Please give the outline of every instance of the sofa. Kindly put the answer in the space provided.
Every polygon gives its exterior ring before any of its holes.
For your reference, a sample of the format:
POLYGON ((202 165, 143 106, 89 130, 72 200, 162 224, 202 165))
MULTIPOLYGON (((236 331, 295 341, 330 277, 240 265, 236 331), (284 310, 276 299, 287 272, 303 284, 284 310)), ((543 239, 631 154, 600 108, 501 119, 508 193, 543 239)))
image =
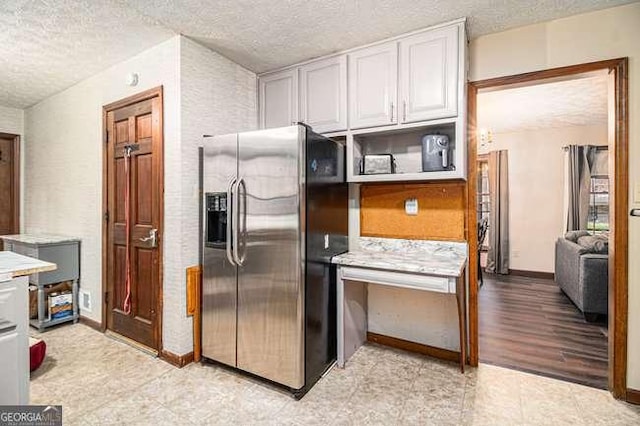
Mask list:
POLYGON ((591 235, 585 231, 572 231, 556 241, 555 250, 555 281, 561 289, 582 312, 586 321, 594 321, 603 315, 607 315, 608 309, 608 236, 604 235, 591 235))

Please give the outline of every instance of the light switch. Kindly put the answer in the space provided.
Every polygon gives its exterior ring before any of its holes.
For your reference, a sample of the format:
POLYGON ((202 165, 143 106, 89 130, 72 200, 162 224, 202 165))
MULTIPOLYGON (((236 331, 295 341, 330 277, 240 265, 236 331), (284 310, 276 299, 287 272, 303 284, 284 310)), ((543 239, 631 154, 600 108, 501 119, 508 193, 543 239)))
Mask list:
POLYGON ((405 211, 407 215, 417 215, 418 213, 418 200, 414 198, 410 199, 406 199, 405 202, 405 211))
POLYGON ((636 203, 640 203, 640 181, 638 182, 636 182, 634 186, 634 198, 633 202, 636 203))

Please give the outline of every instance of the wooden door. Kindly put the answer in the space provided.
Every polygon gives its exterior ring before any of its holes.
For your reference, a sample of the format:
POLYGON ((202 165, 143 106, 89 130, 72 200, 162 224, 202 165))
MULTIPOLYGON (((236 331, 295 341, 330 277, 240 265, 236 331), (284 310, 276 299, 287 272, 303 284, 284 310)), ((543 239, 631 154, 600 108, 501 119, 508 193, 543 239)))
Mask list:
POLYGON ((106 209, 105 216, 106 240, 106 288, 105 299, 106 323, 108 329, 153 349, 159 350, 161 337, 160 323, 161 315, 162 226, 163 182, 162 93, 160 89, 155 89, 139 96, 105 107, 107 136, 106 151, 106 209), (129 264, 130 312, 126 310, 127 287, 126 282, 127 272, 127 212, 129 222, 129 264), (129 196, 128 211, 125 200, 128 185, 129 196))
POLYGON ((300 68, 300 110, 301 120, 312 127, 315 132, 323 133, 347 130, 347 71, 346 56, 344 55, 310 63, 300 68))
POLYGON ((356 51, 349 54, 349 98, 350 108, 349 113, 350 129, 397 124, 397 42, 392 42, 356 51))
POLYGON ((450 27, 434 30, 407 38, 400 42, 400 94, 401 98, 400 113, 401 122, 405 123, 457 116, 458 54, 459 25, 450 27))
POLYGON ((298 121, 298 68, 292 70, 288 70, 260 77, 259 82, 260 114, 260 129, 273 128, 289 126, 298 121))
MULTIPOLYGON (((0 235, 14 234, 19 232, 19 136, 0 133, 0 235)), ((2 243, 0 240, 0 249, 2 249, 2 243)))

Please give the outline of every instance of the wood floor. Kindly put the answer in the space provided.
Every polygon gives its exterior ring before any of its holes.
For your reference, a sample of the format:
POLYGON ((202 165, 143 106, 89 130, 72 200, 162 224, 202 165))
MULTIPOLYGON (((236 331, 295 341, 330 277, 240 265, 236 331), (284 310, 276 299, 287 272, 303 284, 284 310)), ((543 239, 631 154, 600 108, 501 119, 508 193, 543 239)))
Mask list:
POLYGON ((479 291, 479 353, 481 362, 487 363, 556 378, 599 388, 606 389, 608 360, 607 355, 606 321, 601 323, 587 323, 578 309, 552 280, 514 276, 500 276, 484 274, 484 284, 479 291))

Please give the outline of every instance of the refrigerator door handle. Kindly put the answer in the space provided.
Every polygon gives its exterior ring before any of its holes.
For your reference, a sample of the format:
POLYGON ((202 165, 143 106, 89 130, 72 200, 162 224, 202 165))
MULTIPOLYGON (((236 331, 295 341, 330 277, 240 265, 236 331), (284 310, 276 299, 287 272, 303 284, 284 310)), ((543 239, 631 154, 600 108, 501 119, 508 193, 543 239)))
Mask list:
MULTIPOLYGON (((241 227, 239 227, 241 234, 243 248, 242 246, 242 254, 239 260, 243 264, 246 258, 247 248, 247 228, 246 224, 247 218, 247 198, 246 183, 244 179, 241 179, 241 182, 238 184, 238 188, 242 187, 243 192, 242 197, 242 204, 243 206, 241 227)), ((238 217, 240 214, 241 210, 238 210, 238 217)), ((238 197, 240 197, 240 193, 238 190, 238 197)))
POLYGON ((233 193, 232 188, 237 179, 232 178, 228 185, 227 192, 227 212, 226 235, 226 253, 228 261, 233 265, 237 266, 233 258, 231 246, 231 236, 233 229, 232 223, 233 213, 233 202, 232 204, 233 197, 233 193))
MULTIPOLYGON (((245 189, 246 193, 246 188, 244 182, 244 180, 241 176, 235 183, 235 189, 233 190, 234 196, 234 205, 233 210, 235 226, 233 232, 233 255, 235 262, 236 266, 242 266, 244 262, 244 254, 241 259, 239 253, 239 233, 241 232, 240 207, 240 188, 241 184, 245 189)), ((246 215, 246 200, 244 204, 245 210, 244 214, 246 215)))

